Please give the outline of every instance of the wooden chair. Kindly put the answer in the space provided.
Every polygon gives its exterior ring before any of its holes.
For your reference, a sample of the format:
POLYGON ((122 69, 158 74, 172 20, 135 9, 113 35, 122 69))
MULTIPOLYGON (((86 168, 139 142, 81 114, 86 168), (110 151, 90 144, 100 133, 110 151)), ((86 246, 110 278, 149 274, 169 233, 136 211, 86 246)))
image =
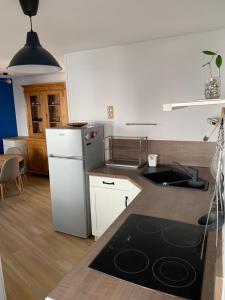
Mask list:
POLYGON ((17 183, 16 184, 16 185, 17 188, 20 194, 22 191, 21 183, 19 178, 21 177, 19 169, 19 164, 17 160, 17 158, 13 157, 8 159, 3 163, 0 174, 0 184, 1 198, 4 199, 6 183, 13 182, 17 183))

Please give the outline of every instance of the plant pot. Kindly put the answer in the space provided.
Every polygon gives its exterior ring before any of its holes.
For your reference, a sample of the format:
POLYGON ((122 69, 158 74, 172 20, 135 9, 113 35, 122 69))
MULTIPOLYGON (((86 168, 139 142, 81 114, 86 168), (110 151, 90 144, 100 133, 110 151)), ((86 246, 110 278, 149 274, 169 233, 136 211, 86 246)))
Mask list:
MULTIPOLYGON (((201 226, 206 227, 206 224, 207 226, 207 230, 209 231, 213 231, 217 229, 217 215, 216 211, 212 211, 214 212, 211 212, 209 217, 208 224, 209 225, 207 225, 207 221, 208 215, 206 214, 199 218, 198 223, 201 226)), ((221 229, 224 223, 225 216, 224 212, 220 211, 219 210, 218 217, 218 229, 221 229)))
POLYGON ((205 98, 208 99, 216 99, 220 98, 221 94, 221 82, 220 77, 212 77, 205 85, 205 98))

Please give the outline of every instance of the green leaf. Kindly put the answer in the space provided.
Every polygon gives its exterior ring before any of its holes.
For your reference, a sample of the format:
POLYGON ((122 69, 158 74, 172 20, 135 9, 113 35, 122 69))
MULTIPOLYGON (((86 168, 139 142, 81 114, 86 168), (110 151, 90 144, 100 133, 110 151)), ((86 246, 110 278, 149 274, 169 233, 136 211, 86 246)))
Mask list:
POLYGON ((221 55, 218 55, 215 62, 217 67, 220 68, 222 64, 222 59, 221 55))
POLYGON ((211 51, 205 50, 203 51, 202 52, 207 55, 212 55, 210 56, 215 55, 216 55, 216 53, 211 51))

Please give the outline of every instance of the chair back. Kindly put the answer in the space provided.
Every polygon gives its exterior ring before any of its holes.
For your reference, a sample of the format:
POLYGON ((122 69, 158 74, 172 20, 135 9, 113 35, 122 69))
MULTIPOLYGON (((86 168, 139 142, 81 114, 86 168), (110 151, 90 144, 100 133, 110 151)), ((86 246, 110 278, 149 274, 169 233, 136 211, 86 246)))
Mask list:
POLYGON ((19 165, 18 161, 15 157, 7 159, 4 163, 3 163, 0 174, 0 182, 10 182, 15 180, 19 174, 19 165))
MULTIPOLYGON (((14 155, 12 154, 24 156, 21 150, 19 149, 21 148, 15 147, 10 147, 12 148, 8 148, 5 154, 14 155)), ((24 173, 26 168, 25 162, 24 158, 23 160, 19 162, 19 167, 21 172, 24 173)))
POLYGON ((18 155, 16 154, 20 155, 23 155, 22 151, 17 147, 10 147, 12 148, 8 148, 5 154, 13 154, 18 155))

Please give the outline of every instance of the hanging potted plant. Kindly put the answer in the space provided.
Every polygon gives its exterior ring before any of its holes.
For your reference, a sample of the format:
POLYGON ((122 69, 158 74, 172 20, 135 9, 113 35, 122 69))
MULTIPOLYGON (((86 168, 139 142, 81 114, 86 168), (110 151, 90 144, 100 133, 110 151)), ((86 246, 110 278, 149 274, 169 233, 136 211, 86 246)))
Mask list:
POLYGON ((221 88, 220 90, 221 84, 221 76, 220 71, 222 64, 222 56, 218 54, 218 50, 217 52, 210 51, 208 50, 204 50, 203 53, 209 57, 210 57, 210 60, 203 65, 202 67, 207 67, 209 68, 210 78, 208 82, 206 83, 205 88, 205 98, 208 99, 216 99, 220 98, 221 94, 221 88), (211 63, 215 62, 215 64, 218 70, 218 76, 213 76, 212 67, 211 63))

